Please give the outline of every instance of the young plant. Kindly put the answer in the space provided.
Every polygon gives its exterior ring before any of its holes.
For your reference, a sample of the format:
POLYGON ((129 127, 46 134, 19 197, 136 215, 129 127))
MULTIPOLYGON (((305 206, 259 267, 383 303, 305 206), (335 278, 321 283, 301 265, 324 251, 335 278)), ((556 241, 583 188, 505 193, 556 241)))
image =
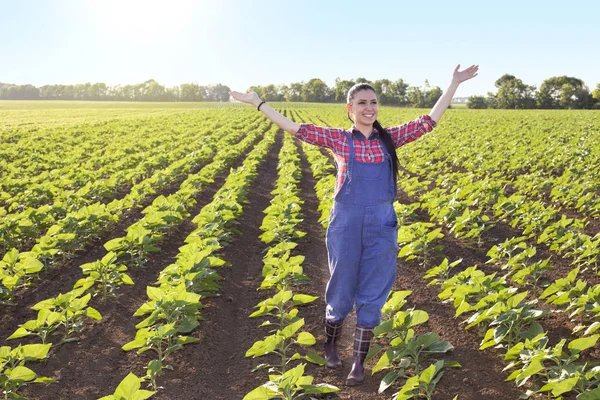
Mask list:
POLYGON ((117 256, 115 252, 109 252, 100 260, 95 261, 91 263, 87 263, 80 266, 84 275, 87 275, 87 278, 83 278, 75 283, 74 288, 83 287, 88 289, 96 284, 95 292, 100 294, 102 299, 105 300, 110 296, 115 296, 115 291, 122 284, 133 285, 134 283, 126 273, 127 269, 126 265, 120 265, 116 264, 117 256))
POLYGON ((155 245, 157 238, 153 235, 151 230, 144 228, 142 224, 134 224, 127 229, 127 236, 113 239, 105 243, 104 247, 109 252, 116 252, 118 256, 125 254, 129 255, 129 264, 138 267, 142 265, 147 261, 146 257, 149 252, 156 252, 161 249, 155 245))
POLYGON ((441 246, 435 246, 432 242, 445 236, 441 232, 441 228, 429 230, 435 226, 433 223, 418 222, 410 225, 400 226, 398 234, 398 242, 401 247, 397 258, 404 257, 408 260, 416 259, 420 260, 420 265, 427 267, 430 259, 433 253, 441 250, 441 246))
POLYGON ((52 383, 56 381, 50 378, 37 376, 35 372, 25 366, 26 362, 44 360, 52 344, 31 344, 29 345, 19 346, 13 349, 8 346, 0 346, 0 389, 4 399, 21 400, 28 399, 17 392, 23 386, 29 383, 52 383))
POLYGON ((313 385, 313 377, 304 375, 305 364, 301 364, 293 368, 282 374, 273 374, 269 375, 269 381, 253 390, 244 396, 243 400, 266 400, 275 398, 289 400, 298 399, 315 395, 336 392, 340 389, 328 384, 319 384, 313 385))
POLYGON ((199 342, 198 338, 183 336, 179 336, 174 323, 157 325, 147 328, 138 329, 134 340, 125 344, 122 349, 126 351, 138 349, 138 354, 151 350, 157 353, 158 359, 150 362, 148 368, 150 378, 155 391, 157 387, 156 378, 162 369, 166 368, 171 369, 171 366, 165 364, 165 359, 172 353, 177 350, 181 349, 184 345, 199 342))
POLYGON ((31 309, 38 310, 49 310, 48 318, 53 320, 58 317, 53 313, 60 314, 59 324, 64 326, 64 331, 63 340, 79 340, 76 338, 68 339, 71 334, 81 330, 83 326, 83 320, 85 316, 96 320, 101 320, 101 315, 96 309, 87 306, 91 298, 91 294, 83 295, 85 288, 78 288, 64 294, 59 294, 58 296, 40 302, 34 305, 31 309))
POLYGON ((14 248, 7 252, 0 262, 0 301, 4 300, 9 301, 13 298, 16 290, 27 285, 32 275, 43 269, 44 265, 29 253, 20 253, 14 248))
POLYGON ((119 384, 113 394, 101 398, 98 400, 144 400, 150 397, 157 392, 141 389, 141 383, 145 380, 142 378, 138 378, 134 373, 129 373, 119 384))
MULTIPOLYGON (((285 373, 288 363, 294 360, 301 359, 320 365, 325 365, 325 360, 314 352, 308 352, 305 357, 295 352, 291 357, 288 350, 293 345, 314 345, 316 341, 313 335, 307 332, 297 332, 304 324, 304 320, 297 317, 298 309, 293 306, 306 304, 315 301, 318 297, 298 294, 294 295, 290 290, 280 290, 277 294, 261 302, 256 306, 258 310, 251 314, 251 318, 262 316, 274 316, 278 321, 267 321, 260 326, 276 327, 274 333, 254 343, 252 347, 246 352, 246 357, 257 357, 272 353, 276 354, 282 359, 276 369, 280 373, 285 373)), ((262 364, 259 368, 274 367, 269 364, 262 364)))
POLYGON ((39 337, 44 345, 47 343, 49 336, 59 328, 63 319, 62 314, 46 308, 39 310, 37 319, 28 321, 17 329, 12 335, 7 338, 10 340, 20 338, 31 335, 35 335, 39 337))

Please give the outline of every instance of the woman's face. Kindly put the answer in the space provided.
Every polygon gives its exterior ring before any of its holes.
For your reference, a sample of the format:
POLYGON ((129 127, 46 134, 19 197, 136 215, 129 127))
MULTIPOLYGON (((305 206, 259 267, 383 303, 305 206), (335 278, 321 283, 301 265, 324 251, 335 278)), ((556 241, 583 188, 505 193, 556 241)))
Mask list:
POLYGON ((354 117, 355 125, 372 125, 377 118, 378 114, 378 103, 376 94, 371 90, 362 90, 355 93, 351 103, 347 105, 347 109, 354 117))

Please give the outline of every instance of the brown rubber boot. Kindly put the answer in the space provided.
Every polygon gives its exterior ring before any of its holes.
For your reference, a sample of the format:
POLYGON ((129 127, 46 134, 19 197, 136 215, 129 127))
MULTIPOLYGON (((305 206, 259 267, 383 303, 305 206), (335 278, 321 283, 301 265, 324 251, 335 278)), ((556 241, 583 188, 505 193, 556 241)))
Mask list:
POLYGON ((365 372, 363 364, 370 347, 373 336, 372 328, 361 327, 357 325, 355 331, 354 339, 353 362, 352 368, 347 378, 346 383, 347 386, 357 386, 362 384, 364 380, 365 372))
POLYGON ((325 320, 325 328, 326 338, 324 347, 325 357, 327 363, 327 367, 331 368, 338 369, 342 367, 342 363, 339 357, 338 352, 338 342, 340 337, 341 337, 343 321, 335 323, 325 320))

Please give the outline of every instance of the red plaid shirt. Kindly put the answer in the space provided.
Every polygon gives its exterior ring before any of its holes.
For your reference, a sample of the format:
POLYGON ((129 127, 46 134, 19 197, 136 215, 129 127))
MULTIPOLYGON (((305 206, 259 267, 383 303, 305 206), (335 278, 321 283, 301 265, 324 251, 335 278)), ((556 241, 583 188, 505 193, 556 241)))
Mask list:
MULTIPOLYGON (((307 143, 330 149, 334 155, 338 168, 335 193, 339 191, 347 175, 347 166, 350 150, 348 141, 343 128, 330 128, 302 123, 295 137, 307 143)), ((351 130, 355 151, 356 161, 378 163, 384 161, 384 150, 385 146, 380 139, 376 128, 368 139, 353 126, 351 130)), ((424 134, 429 132, 438 124, 428 115, 423 115, 403 125, 386 128, 393 140, 396 148, 415 140, 424 134)))

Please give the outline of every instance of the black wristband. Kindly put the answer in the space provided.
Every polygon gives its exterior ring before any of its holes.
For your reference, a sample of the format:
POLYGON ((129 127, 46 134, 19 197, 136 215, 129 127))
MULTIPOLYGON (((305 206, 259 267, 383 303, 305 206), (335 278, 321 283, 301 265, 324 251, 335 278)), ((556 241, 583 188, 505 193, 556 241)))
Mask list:
POLYGON ((260 111, 260 107, 265 103, 267 102, 265 101, 263 101, 257 106, 257 110, 260 111))

